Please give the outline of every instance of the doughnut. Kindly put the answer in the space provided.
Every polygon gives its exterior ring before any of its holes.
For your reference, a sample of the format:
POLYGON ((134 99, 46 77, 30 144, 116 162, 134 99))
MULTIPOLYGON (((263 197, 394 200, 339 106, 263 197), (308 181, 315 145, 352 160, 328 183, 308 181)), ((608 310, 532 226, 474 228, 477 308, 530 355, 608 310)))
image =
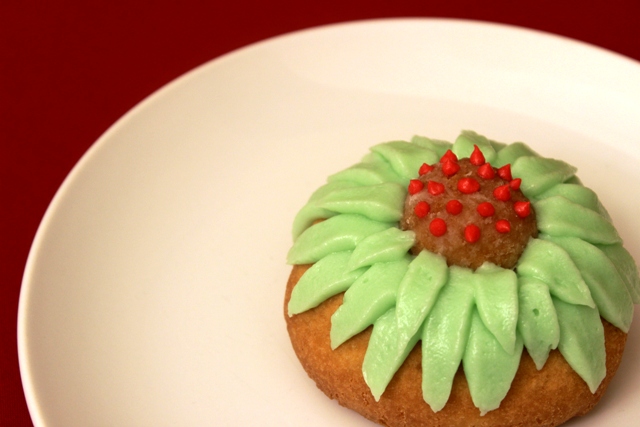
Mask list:
POLYGON ((640 281, 635 263, 595 193, 580 183, 576 168, 561 160, 542 157, 524 143, 503 144, 471 131, 462 131, 453 143, 416 136, 409 141, 392 141, 375 145, 360 162, 329 177, 298 212, 293 223, 293 244, 286 259, 293 267, 285 292, 284 315, 292 346, 302 366, 323 393, 378 424, 388 426, 556 426, 590 411, 602 396, 620 364, 634 308, 640 299, 640 281))

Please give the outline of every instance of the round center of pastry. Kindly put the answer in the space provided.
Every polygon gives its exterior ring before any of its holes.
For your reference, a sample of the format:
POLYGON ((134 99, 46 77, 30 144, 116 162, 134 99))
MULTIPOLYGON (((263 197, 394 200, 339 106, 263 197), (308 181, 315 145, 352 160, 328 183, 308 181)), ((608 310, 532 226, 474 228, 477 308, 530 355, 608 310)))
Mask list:
POLYGON ((410 181, 404 207, 404 213, 400 223, 402 228, 416 232, 416 243, 411 250, 416 255, 424 249, 445 256, 448 264, 476 269, 486 261, 510 270, 514 267, 530 239, 537 236, 535 213, 530 202, 520 190, 521 180, 512 178, 509 164, 496 169, 487 162, 476 146, 469 158, 459 159, 450 150, 434 165, 422 165, 417 178, 410 181))

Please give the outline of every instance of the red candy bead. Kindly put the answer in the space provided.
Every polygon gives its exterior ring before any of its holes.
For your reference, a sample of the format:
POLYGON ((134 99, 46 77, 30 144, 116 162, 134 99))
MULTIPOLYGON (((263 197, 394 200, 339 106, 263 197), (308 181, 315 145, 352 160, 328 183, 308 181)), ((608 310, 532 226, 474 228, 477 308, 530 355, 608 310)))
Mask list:
POLYGON ((516 178, 516 179, 511 180, 509 184, 512 190, 519 190, 521 185, 522 180, 520 178, 516 178))
POLYGON ((447 230, 447 228, 446 224, 444 220, 440 218, 436 218, 431 221, 431 222, 429 226, 429 230, 434 236, 439 237, 445 234, 447 230))
POLYGON ((525 218, 529 216, 531 212, 531 203, 528 201, 518 201, 514 203, 514 210, 517 215, 521 218, 525 218))
POLYGON ((426 174, 430 172, 434 169, 434 167, 425 163, 423 163, 421 167, 419 169, 419 175, 421 176, 426 174))
POLYGON ((457 200, 453 199, 455 200, 450 200, 446 205, 446 210, 449 214, 453 215, 457 215, 461 213, 463 206, 461 202, 457 200))
POLYGON ((442 163, 442 170, 444 174, 448 177, 450 177, 456 174, 460 169, 460 167, 458 163, 448 160, 447 160, 442 163))
POLYGON ((444 185, 440 183, 433 181, 428 181, 427 186, 428 192, 432 195, 439 195, 443 193, 445 189, 444 185))
POLYGON ((510 164, 507 164, 502 167, 498 169, 498 174, 503 180, 510 181, 512 180, 511 168, 510 164))
POLYGON ((448 161, 457 162, 458 160, 457 156, 449 149, 441 158, 440 161, 440 163, 445 163, 443 162, 448 161))
POLYGON ((505 184, 507 185, 500 186, 495 189, 493 193, 494 197, 498 200, 503 201, 508 201, 511 199, 511 195, 510 188, 509 184, 505 184))
POLYGON ((470 243, 474 243, 478 241, 480 237, 481 232, 479 227, 474 224, 470 224, 465 227, 464 234, 465 240, 470 243))
POLYGON ((484 217, 488 217, 492 216, 495 212, 495 209, 493 205, 489 202, 483 202, 477 206, 477 211, 480 215, 484 217))
POLYGON ((496 230, 500 233, 506 233, 510 232, 511 228, 511 226, 508 220, 504 219, 500 220, 498 220, 495 225, 496 230))
POLYGON ((474 149, 471 155, 470 156, 470 163, 476 166, 480 166, 484 164, 486 160, 483 154, 480 150, 477 145, 474 145, 474 149))
POLYGON ((424 183, 421 181, 416 179, 412 179, 414 180, 411 180, 408 186, 408 190, 409 194, 414 195, 419 192, 424 188, 424 183))
POLYGON ((424 218, 429 212, 430 210, 430 206, 427 202, 423 201, 420 201, 415 205, 414 210, 415 215, 420 218, 424 218))
POLYGON ((470 194, 479 191, 480 185, 476 179, 472 178, 466 177, 459 180, 457 184, 457 187, 459 191, 465 194, 470 194))
POLYGON ((478 168, 477 173, 481 178, 486 179, 491 179, 495 177, 495 172, 492 166, 488 163, 484 163, 478 168))

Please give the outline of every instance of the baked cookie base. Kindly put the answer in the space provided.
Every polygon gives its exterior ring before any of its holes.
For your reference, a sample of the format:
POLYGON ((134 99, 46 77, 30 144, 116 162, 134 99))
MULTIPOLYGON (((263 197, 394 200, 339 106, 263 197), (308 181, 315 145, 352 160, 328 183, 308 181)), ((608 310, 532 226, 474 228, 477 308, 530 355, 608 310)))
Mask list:
POLYGON ((473 405, 463 370, 459 369, 455 377, 449 401, 441 411, 434 413, 422 397, 421 347, 419 342, 391 381, 379 402, 375 401, 362 376, 362 364, 371 332, 371 327, 346 342, 335 350, 331 350, 330 339, 331 316, 342 303, 342 294, 334 296, 315 308, 290 318, 286 312, 292 289, 309 266, 294 266, 287 285, 284 304, 284 314, 293 348, 305 370, 327 396, 381 425, 391 427, 551 427, 559 425, 574 417, 586 414, 597 404, 611 381, 621 361, 627 335, 604 320, 607 374, 595 394, 591 393, 587 385, 569 365, 558 351, 552 351, 543 369, 538 372, 531 357, 524 350, 520 365, 509 392, 498 409, 481 416, 479 410, 473 405))

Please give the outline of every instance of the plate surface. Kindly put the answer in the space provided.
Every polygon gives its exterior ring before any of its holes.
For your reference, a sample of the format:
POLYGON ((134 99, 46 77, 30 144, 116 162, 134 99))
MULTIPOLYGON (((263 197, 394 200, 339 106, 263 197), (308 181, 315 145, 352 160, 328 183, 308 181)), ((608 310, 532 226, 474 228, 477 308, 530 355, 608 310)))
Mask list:
MULTIPOLYGON (((194 426, 213 425, 368 426, 373 424, 324 397, 302 371, 288 341, 282 311, 282 300, 289 269, 283 262, 291 242, 290 226, 295 213, 328 175, 357 162, 372 144, 419 134, 452 141, 461 129, 473 129, 501 142, 525 141, 545 156, 560 157, 576 165, 585 184, 598 192, 635 259, 640 259, 640 229, 635 225, 640 199, 624 189, 640 187, 640 63, 578 42, 529 30, 475 22, 421 19, 358 22, 307 30, 258 43, 205 64, 155 93, 116 123, 83 157, 59 190, 41 224, 27 264, 20 301, 18 334, 21 370, 29 407, 36 426, 194 426)), ((640 415, 636 401, 640 388, 640 320, 637 313, 622 367, 601 405, 590 416, 569 423, 576 426, 632 425, 640 415)))

